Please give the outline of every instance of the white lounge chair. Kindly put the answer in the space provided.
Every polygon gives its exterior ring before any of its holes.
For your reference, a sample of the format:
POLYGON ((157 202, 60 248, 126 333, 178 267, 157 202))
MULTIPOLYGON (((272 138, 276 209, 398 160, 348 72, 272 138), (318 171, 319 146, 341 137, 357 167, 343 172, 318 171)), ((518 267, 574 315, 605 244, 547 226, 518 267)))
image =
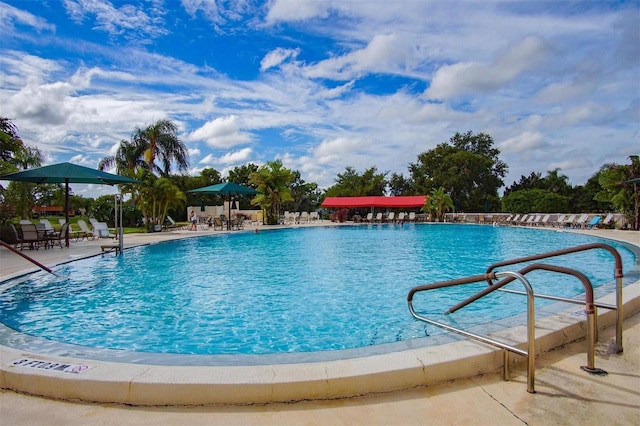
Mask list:
POLYGON ((389 212, 387 216, 387 222, 393 223, 395 220, 395 212, 389 212))
POLYGON ((416 213, 414 212, 409 212, 408 216, 408 220, 411 222, 415 222, 416 220, 416 213))
POLYGON ((614 218, 614 214, 612 213, 608 213, 604 219, 602 220, 601 225, 605 226, 609 226, 610 225, 614 218))
POLYGON ((80 238, 86 237, 88 239, 90 235, 92 239, 95 239, 96 235, 95 235, 93 230, 88 227, 88 226, 84 220, 80 219, 77 222, 77 224, 83 234, 80 238))
POLYGON ((400 223, 404 223, 406 214, 405 212, 400 212, 398 215, 397 222, 400 223))
POLYGON ((588 221, 589 215, 585 214, 584 214, 579 217, 579 218, 575 223, 574 227, 577 228, 584 228, 586 224, 588 221))

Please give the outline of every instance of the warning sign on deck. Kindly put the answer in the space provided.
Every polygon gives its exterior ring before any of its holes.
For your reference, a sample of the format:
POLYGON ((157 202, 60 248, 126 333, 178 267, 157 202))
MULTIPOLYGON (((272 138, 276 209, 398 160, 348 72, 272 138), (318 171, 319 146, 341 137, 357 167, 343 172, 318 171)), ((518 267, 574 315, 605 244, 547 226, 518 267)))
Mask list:
POLYGON ((59 362, 47 361, 40 360, 29 358, 20 358, 20 359, 13 361, 12 364, 14 366, 37 369, 76 374, 78 374, 88 370, 90 366, 83 364, 75 364, 59 362))

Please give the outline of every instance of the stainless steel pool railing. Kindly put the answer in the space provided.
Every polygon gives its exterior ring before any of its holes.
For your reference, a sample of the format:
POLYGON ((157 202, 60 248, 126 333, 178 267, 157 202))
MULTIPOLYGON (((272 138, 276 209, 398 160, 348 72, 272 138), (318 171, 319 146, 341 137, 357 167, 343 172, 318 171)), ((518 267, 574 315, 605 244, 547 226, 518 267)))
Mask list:
POLYGON ((527 392, 531 393, 535 392, 534 384, 535 378, 535 315, 533 290, 528 280, 521 274, 517 272, 504 271, 478 275, 414 287, 409 292, 407 298, 409 309, 412 315, 417 319, 439 327, 444 329, 503 349, 503 378, 508 381, 510 377, 510 370, 509 353, 512 352, 527 358, 527 392), (489 279, 493 279, 505 276, 521 281, 525 288, 527 296, 527 351, 523 350, 511 345, 483 336, 472 333, 425 317, 417 313, 413 306, 413 298, 416 293, 446 287, 477 283, 489 279))
POLYGON ((537 270, 543 270, 575 276, 581 281, 585 290, 585 300, 580 303, 585 303, 585 312, 587 316, 587 340, 588 344, 587 357, 587 365, 580 368, 591 374, 606 375, 605 371, 595 367, 596 317, 593 288, 589 279, 581 272, 568 268, 545 264, 531 264, 517 272, 493 272, 455 280, 447 281, 415 287, 409 292, 408 297, 409 310, 415 318, 448 330, 503 349, 503 376, 505 380, 509 380, 509 351, 527 357, 527 391, 534 394, 535 354, 534 299, 536 296, 528 280, 524 277, 527 273, 537 270), (416 313, 413 307, 413 297, 417 292, 458 285, 474 283, 485 280, 490 281, 502 276, 508 277, 501 281, 488 287, 465 300, 465 305, 477 300, 501 288, 517 279, 524 284, 526 292, 516 292, 520 294, 527 294, 527 345, 529 349, 526 352, 507 344, 482 336, 465 331, 427 318, 416 313))
MULTIPOLYGON (((593 304, 597 308, 604 308, 616 311, 616 337, 615 346, 611 348, 614 353, 623 353, 623 340, 622 336, 623 322, 623 302, 622 289, 623 271, 622 258, 616 249, 609 245, 602 243, 592 243, 563 249, 494 263, 488 267, 486 273, 488 274, 500 267, 571 254, 589 250, 601 249, 609 252, 614 257, 614 277, 616 280, 616 306, 599 302, 593 304)), ((557 296, 540 294, 536 294, 535 297, 577 304, 584 304, 584 301, 575 299, 564 298, 557 296)), ((475 300, 473 296, 451 307, 448 312, 452 313, 475 300)), ((511 277, 507 277, 502 281, 494 284, 493 279, 487 279, 488 285, 501 287, 515 279, 511 277)), ((524 294, 524 293, 512 290, 503 289, 503 291, 519 294, 524 294)), ((595 315, 596 328, 595 332, 597 336, 597 315, 595 315)))

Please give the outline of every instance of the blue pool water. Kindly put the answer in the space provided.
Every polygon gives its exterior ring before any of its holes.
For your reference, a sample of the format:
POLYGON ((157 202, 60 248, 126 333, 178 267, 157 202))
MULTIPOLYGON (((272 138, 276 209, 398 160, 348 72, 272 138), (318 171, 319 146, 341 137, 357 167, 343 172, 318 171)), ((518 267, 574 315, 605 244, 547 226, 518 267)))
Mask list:
MULTIPOLYGON (((504 227, 461 225, 403 225, 303 228, 208 236, 144 246, 125 251, 123 256, 98 256, 65 264, 55 269, 63 279, 42 272, 0 284, 0 321, 9 327, 26 334, 77 345, 155 353, 208 354, 259 354, 321 351, 355 348, 417 338, 442 332, 410 317, 405 296, 413 286, 483 273, 494 262, 597 241, 592 237, 560 232, 504 227)), ((494 294, 440 320, 468 327, 523 313, 525 300, 521 296, 494 294)), ((606 251, 597 250, 556 259, 549 262, 579 269, 588 275, 595 287, 613 281, 613 260, 606 251)), ((414 299, 421 312, 437 316, 453 304, 485 286, 481 284, 440 291, 425 300, 414 299)), ((582 293, 581 283, 574 278, 534 272, 528 276, 536 291, 571 296, 582 293)), ((611 242, 622 253, 625 269, 636 261, 631 252, 611 242)))

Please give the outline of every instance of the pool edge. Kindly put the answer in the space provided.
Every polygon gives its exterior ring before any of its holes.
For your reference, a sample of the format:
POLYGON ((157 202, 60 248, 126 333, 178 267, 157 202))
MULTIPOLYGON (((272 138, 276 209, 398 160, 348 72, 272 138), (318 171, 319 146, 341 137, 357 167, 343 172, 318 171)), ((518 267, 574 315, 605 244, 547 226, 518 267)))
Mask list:
MULTIPOLYGON (((241 366, 169 366, 115 363, 35 354, 0 345, 0 388, 58 399, 136 405, 193 405, 269 403, 308 400, 336 399, 406 389, 495 372, 502 367, 502 351, 473 341, 463 340, 452 343, 360 358, 311 363, 241 366), (21 358, 86 365, 90 367, 87 371, 76 374, 15 366, 13 362, 21 358)), ((585 320, 575 315, 576 307, 559 314, 536 321, 536 353, 542 353, 585 337, 585 320)), ((626 318, 640 311, 640 280, 625 287, 624 313, 626 318)), ((600 330, 615 323, 615 312, 604 312, 597 318, 600 330)), ((492 335, 492 337, 522 335, 518 326, 492 335)), ((524 375, 524 361, 517 360, 513 375, 524 375)), ((601 299, 610 302, 612 294, 601 299)))

